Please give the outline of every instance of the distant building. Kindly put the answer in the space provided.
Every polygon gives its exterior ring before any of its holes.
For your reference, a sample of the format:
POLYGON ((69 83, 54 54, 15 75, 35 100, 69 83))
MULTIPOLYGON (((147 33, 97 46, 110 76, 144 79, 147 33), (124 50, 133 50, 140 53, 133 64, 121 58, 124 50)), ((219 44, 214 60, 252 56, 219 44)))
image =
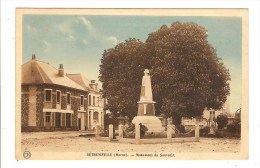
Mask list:
POLYGON ((229 97, 226 102, 224 104, 220 110, 217 110, 205 108, 203 112, 203 118, 208 119, 212 120, 211 121, 215 118, 217 118, 217 116, 222 115, 230 116, 231 118, 230 114, 229 101, 229 97))
MULTIPOLYGON (((229 122, 233 122, 233 117, 230 116, 229 103, 229 99, 227 99, 227 100, 220 110, 215 110, 211 108, 212 109, 205 108, 203 112, 202 118, 197 121, 200 126, 200 127, 205 126, 210 126, 216 118, 220 115, 224 115, 228 116, 229 122)), ((181 124, 185 126, 186 129, 193 128, 196 122, 196 120, 195 118, 189 119, 191 118, 182 117, 181 124)))
MULTIPOLYGON (((22 131, 43 131, 66 130, 81 130, 94 129, 90 124, 89 118, 92 118, 87 111, 89 107, 88 104, 88 97, 94 92, 100 96, 101 94, 98 90, 94 91, 91 88, 88 84, 82 86, 80 82, 73 80, 70 75, 65 75, 62 63, 58 69, 55 68, 48 63, 43 62, 36 59, 35 55, 33 55, 31 60, 22 65, 21 102, 21 127, 22 131)), ((98 116, 105 115, 98 110, 98 116)), ((103 122, 99 122, 99 126, 103 124, 103 122)), ((99 107, 103 109, 103 106, 99 107)))

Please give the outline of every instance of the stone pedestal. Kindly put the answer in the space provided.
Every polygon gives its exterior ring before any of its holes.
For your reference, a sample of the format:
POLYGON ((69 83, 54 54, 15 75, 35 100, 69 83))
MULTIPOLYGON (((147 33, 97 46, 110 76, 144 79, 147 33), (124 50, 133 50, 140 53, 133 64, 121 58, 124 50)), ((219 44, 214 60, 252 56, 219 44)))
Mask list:
POLYGON ((113 138, 113 125, 111 123, 109 126, 109 140, 111 141, 113 138))
POLYGON ((164 118, 162 120, 162 127, 167 128, 167 120, 168 119, 164 118))
POLYGON ((135 138, 136 140, 140 140, 140 125, 139 124, 135 124, 135 138))
POLYGON ((213 127, 210 127, 210 129, 209 134, 214 135, 215 135, 215 131, 213 127))
POLYGON ((215 124, 216 123, 212 122, 210 128, 209 134, 214 135, 215 135, 215 124))
POLYGON ((118 127, 119 129, 119 138, 123 138, 123 125, 120 124, 118 127))
POLYGON ((154 116, 136 116, 132 121, 133 124, 137 124, 139 125, 140 123, 148 128, 148 131, 146 132, 161 132, 165 129, 162 126, 161 120, 158 117, 154 116))

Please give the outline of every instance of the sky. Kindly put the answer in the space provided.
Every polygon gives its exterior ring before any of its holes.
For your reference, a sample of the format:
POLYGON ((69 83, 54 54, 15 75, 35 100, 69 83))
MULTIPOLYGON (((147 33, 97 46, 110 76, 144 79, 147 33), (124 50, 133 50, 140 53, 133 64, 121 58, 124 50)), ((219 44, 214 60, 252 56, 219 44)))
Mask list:
POLYGON ((59 64, 63 64, 66 73, 81 73, 90 80, 98 80, 100 60, 105 49, 112 48, 121 42, 123 42, 129 38, 137 38, 144 42, 147 38, 149 33, 156 31, 163 25, 170 26, 174 21, 185 22, 194 22, 208 30, 208 41, 217 51, 218 57, 222 58, 225 65, 230 70, 231 80, 230 84, 231 92, 229 99, 230 112, 234 112, 240 107, 242 99, 242 17, 197 17, 185 16, 186 17, 173 16, 129 16, 75 15, 23 15, 23 38, 22 59, 24 63, 30 60, 34 53, 37 59, 48 63, 58 68, 59 64))

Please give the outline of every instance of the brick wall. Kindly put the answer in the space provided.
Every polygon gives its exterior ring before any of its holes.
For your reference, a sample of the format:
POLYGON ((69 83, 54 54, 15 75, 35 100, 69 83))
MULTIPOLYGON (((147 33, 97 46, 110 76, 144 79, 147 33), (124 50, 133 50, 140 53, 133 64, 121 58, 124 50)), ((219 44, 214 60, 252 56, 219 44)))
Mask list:
MULTIPOLYGON (((22 85, 22 93, 23 91, 22 97, 21 104, 22 102, 21 113, 21 124, 22 128, 27 128, 21 130, 26 131, 35 131, 44 130, 44 117, 43 108, 51 108, 55 109, 56 107, 56 90, 60 90, 61 92, 61 109, 66 110, 67 106, 67 92, 71 93, 71 108, 74 112, 71 117, 72 117, 72 124, 71 126, 73 130, 77 130, 78 128, 78 114, 77 110, 81 109, 80 108, 80 95, 84 95, 84 105, 84 109, 86 109, 88 105, 87 94, 86 92, 68 88, 60 86, 48 84, 44 84, 40 85, 33 85, 37 87, 36 102, 36 128, 31 128, 27 129, 28 125, 28 121, 29 101, 29 85, 22 85), (45 89, 52 89, 52 102, 44 102, 45 96, 45 89)), ((65 125, 65 119, 66 115, 62 113, 61 117, 62 123, 61 121, 61 126, 64 127, 65 125)), ((52 112, 52 126, 54 126, 55 122, 54 112, 53 114, 52 112)))
POLYGON ((38 92, 36 96, 36 123, 37 127, 43 127, 44 125, 44 116, 43 112, 44 94, 42 92, 38 92))
POLYGON ((61 109, 66 110, 67 106, 67 100, 66 96, 63 96, 62 94, 61 99, 61 109))
POLYGON ((28 119, 28 125, 32 127, 36 127, 37 126, 36 123, 36 101, 37 87, 35 86, 30 86, 29 89, 29 104, 28 119))
POLYGON ((52 108, 55 109, 56 107, 56 90, 54 95, 54 91, 52 91, 52 108))
POLYGON ((24 127, 28 125, 28 120, 29 104, 29 94, 22 94, 21 101, 22 104, 21 109, 21 126, 24 127))
MULTIPOLYGON (((84 109, 87 109, 88 105, 88 100, 86 100, 88 99, 84 100, 84 109)), ((84 96, 84 99, 88 97, 86 96, 84 96)))
POLYGON ((78 111, 77 111, 80 107, 80 98, 72 97, 71 100, 71 108, 74 112, 72 115, 72 126, 73 128, 77 128, 78 126, 78 111))

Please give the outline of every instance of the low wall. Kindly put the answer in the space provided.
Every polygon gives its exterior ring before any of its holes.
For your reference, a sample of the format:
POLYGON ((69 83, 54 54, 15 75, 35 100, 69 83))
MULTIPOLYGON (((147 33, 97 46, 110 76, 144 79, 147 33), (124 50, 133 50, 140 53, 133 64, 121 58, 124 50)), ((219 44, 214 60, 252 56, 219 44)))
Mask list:
POLYGON ((121 138, 119 139, 119 143, 123 143, 138 144, 153 144, 170 143, 176 143, 193 142, 199 142, 199 138, 191 137, 188 137, 184 138, 170 138, 172 139, 167 138, 163 138, 147 139, 137 139, 125 138, 121 138))
MULTIPOLYGON (((146 138, 141 139, 140 134, 141 136, 140 130, 140 126, 141 125, 137 124, 135 126, 135 138, 123 138, 123 130, 120 125, 119 135, 121 136, 117 136, 119 143, 141 144, 154 144, 171 143, 175 143, 194 142, 198 142, 199 140, 199 125, 196 125, 194 131, 195 129, 195 137, 190 137, 176 138, 172 138, 173 133, 175 134, 174 127, 175 129, 174 125, 168 125, 167 128, 167 138, 158 138, 144 139, 146 138)), ((96 129, 96 140, 103 141, 112 141, 114 136, 113 133, 113 125, 109 125, 109 133, 108 137, 100 137, 99 134, 99 129, 100 128, 96 129)))

